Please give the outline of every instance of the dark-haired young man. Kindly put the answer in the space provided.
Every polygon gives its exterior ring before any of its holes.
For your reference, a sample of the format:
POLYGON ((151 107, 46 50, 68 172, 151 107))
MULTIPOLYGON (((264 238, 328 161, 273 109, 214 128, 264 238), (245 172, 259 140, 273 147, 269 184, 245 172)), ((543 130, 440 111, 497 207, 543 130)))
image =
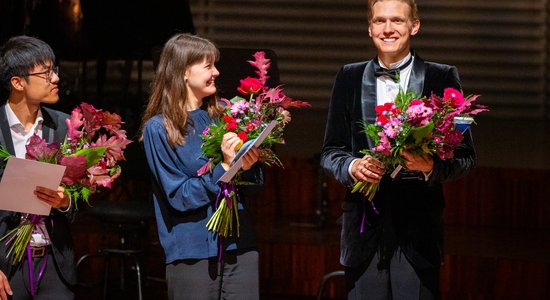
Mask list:
MULTIPOLYGON (((0 105, 0 144, 17 157, 24 158, 26 151, 25 146, 32 135, 37 134, 49 142, 63 142, 67 130, 65 121, 69 116, 62 112, 43 107, 42 104, 54 104, 59 100, 58 89, 58 69, 55 65, 55 56, 50 46, 41 40, 26 36, 18 36, 10 39, 0 48, 0 80, 3 88, 9 91, 8 99, 0 99, 5 102, 0 105)), ((0 242, 0 300, 8 299, 7 295, 12 295, 12 299, 75 299, 71 287, 76 281, 74 255, 68 217, 74 210, 69 197, 60 186, 56 191, 41 187, 36 187, 35 194, 38 198, 52 206, 51 214, 37 225, 30 243, 30 258, 25 254, 21 263, 16 266, 10 266, 6 256, 6 241, 0 242)), ((3 236, 21 222, 21 213, 0 210, 0 236, 3 236)))

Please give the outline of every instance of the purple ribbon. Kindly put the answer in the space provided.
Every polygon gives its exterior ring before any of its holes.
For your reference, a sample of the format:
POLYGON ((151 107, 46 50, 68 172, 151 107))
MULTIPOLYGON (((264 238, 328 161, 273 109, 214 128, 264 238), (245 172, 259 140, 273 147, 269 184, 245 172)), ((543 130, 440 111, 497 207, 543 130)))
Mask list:
MULTIPOLYGON (((361 224, 360 231, 361 235, 363 232, 365 227, 365 223, 367 223, 367 226, 371 226, 370 221, 369 223, 366 217, 366 209, 364 204, 363 206, 363 211, 361 224)), ((378 215, 379 215, 379 212, 374 204, 374 201, 369 201, 374 212, 378 215)))
MULTIPOLYGON (((37 277, 34 277, 33 262, 30 241, 27 247, 27 256, 28 260, 29 274, 30 292, 33 297, 35 297, 38 284, 44 273, 47 263, 47 251, 44 257, 42 266, 37 277)), ((36 215, 32 214, 27 215, 27 219, 35 227, 41 223, 45 219, 41 216, 36 215)), ((41 227, 40 229, 42 234, 45 235, 41 227)))
MULTIPOLYGON (((220 190, 218 193, 216 201, 216 209, 218 209, 220 203, 224 198, 225 200, 227 205, 231 212, 232 210, 232 202, 230 198, 230 193, 233 192, 235 196, 236 194, 235 185, 231 182, 220 182, 220 190)), ((218 233, 219 245, 218 258, 218 262, 221 262, 223 257, 223 247, 222 238, 218 233)))

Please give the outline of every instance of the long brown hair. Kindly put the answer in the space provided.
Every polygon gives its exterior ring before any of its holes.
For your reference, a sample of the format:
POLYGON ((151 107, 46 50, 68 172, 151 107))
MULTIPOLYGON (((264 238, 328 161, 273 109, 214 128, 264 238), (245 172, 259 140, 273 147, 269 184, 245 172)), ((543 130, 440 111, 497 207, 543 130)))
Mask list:
MULTIPOLYGON (((167 41, 161 53, 158 66, 156 72, 152 85, 152 90, 150 98, 142 119, 141 131, 143 132, 144 127, 148 120, 158 114, 162 114, 164 121, 164 125, 167 133, 168 143, 173 147, 184 144, 186 136, 188 132, 187 127, 189 121, 186 106, 188 98, 184 77, 185 71, 194 64, 201 63, 205 58, 212 63, 216 62, 219 58, 219 51, 213 43, 204 38, 188 34, 176 34, 167 41)), ((216 95, 212 95, 203 99, 203 107, 206 107, 208 113, 211 118, 217 117, 222 113, 222 107, 218 104, 216 95)))

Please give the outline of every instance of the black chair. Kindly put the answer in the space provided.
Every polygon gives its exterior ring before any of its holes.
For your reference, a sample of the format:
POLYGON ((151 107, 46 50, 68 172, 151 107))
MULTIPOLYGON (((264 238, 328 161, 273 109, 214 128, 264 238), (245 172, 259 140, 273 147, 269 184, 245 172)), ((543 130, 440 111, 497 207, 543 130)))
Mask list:
MULTIPOLYGON (((87 208, 83 213, 90 217, 100 220, 105 232, 115 232, 118 237, 118 245, 98 250, 98 252, 86 254, 79 258, 76 265, 78 271, 87 260, 94 258, 100 258, 103 262, 103 299, 108 299, 111 268, 111 263, 113 259, 117 259, 119 267, 119 288, 122 293, 126 293, 126 280, 128 276, 127 271, 130 270, 135 272, 138 299, 143 299, 142 284, 143 268, 141 262, 141 257, 145 250, 143 247, 139 246, 139 240, 147 231, 149 227, 149 222, 154 216, 154 211, 151 202, 135 201, 121 202, 103 201, 95 204, 91 207, 87 208)), ((92 285, 80 282, 81 286, 90 286, 92 285)))
POLYGON ((339 270, 341 271, 336 271, 328 273, 324 275, 320 284, 320 286, 317 293, 317 300, 321 300, 323 296, 326 285, 329 280, 336 277, 344 276, 345 274, 343 270, 339 270))

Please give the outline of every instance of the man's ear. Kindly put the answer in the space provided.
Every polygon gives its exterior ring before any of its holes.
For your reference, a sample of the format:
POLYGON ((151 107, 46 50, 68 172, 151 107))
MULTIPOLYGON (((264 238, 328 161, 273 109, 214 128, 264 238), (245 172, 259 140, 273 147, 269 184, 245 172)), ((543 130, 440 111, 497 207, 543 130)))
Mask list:
POLYGON ((26 82, 24 78, 19 76, 13 76, 10 80, 11 87, 13 90, 22 91, 24 89, 26 82))
POLYGON ((419 31, 420 27, 420 20, 414 20, 413 23, 411 32, 411 36, 412 36, 416 35, 419 31))

